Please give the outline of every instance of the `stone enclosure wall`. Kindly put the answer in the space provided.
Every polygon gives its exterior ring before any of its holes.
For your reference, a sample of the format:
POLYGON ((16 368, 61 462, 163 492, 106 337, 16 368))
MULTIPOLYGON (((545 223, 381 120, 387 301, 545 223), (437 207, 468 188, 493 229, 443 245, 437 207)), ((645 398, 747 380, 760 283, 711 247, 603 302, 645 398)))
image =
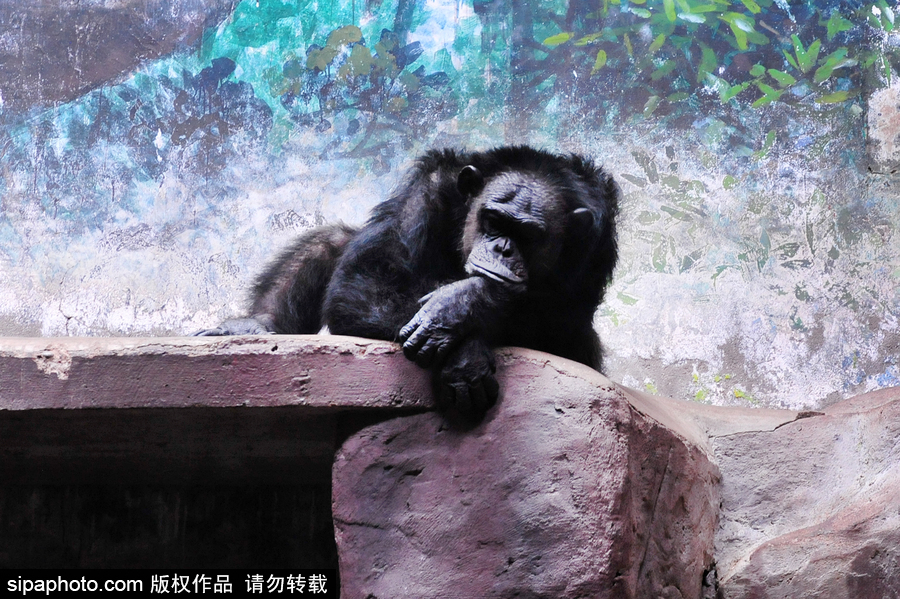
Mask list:
POLYGON ((900 593, 900 459, 900 393, 894 389, 867 394, 815 412, 709 406, 665 398, 617 385, 583 365, 530 350, 506 349, 498 353, 499 402, 480 423, 462 428, 433 410, 428 374, 407 361, 396 344, 344 337, 270 336, 241 338, 0 339, 0 567, 308 568, 340 566, 341 597, 515 597, 641 599, 648 597, 890 599, 900 593))
POLYGON ((897 42, 893 2, 816 0, 704 3, 693 0, 610 1, 456 0, 316 3, 298 0, 61 1, 0 6, 0 335, 137 335, 184 334, 242 312, 249 284, 265 260, 298 233, 326 220, 359 223, 388 194, 415 155, 429 146, 487 147, 505 143, 525 143, 591 155, 618 178, 626 197, 619 231, 623 254, 613 287, 595 322, 608 348, 610 378, 646 391, 711 404, 817 409, 862 392, 897 383, 897 191, 897 42))

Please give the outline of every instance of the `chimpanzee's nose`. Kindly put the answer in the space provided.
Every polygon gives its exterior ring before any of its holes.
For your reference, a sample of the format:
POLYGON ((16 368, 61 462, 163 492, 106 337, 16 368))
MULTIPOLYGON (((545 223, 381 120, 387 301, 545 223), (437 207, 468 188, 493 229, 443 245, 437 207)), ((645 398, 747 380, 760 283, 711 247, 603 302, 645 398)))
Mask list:
POLYGON ((494 253, 499 255, 505 258, 512 256, 513 250, 512 245, 509 239, 504 237, 497 240, 494 244, 493 249, 494 253))

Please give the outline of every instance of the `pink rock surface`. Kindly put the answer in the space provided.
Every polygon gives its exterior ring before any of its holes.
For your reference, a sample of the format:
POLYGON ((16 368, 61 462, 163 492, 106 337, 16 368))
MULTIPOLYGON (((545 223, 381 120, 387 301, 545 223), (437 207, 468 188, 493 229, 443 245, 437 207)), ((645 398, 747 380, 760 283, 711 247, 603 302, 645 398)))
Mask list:
POLYGON ((362 598, 441 597, 699 597, 705 569, 710 565, 717 506, 717 471, 700 448, 633 408, 622 390, 588 368, 533 352, 518 351, 498 356, 502 398, 481 423, 468 431, 449 426, 441 415, 432 413, 395 419, 369 427, 352 436, 338 452, 333 470, 333 506, 344 599, 362 598))
POLYGON ((822 413, 788 423, 774 430, 750 432, 714 439, 715 456, 722 470, 722 513, 716 544, 721 591, 725 598, 765 598, 826 597, 830 599, 888 599, 900 597, 900 388, 869 393, 831 406, 822 413))

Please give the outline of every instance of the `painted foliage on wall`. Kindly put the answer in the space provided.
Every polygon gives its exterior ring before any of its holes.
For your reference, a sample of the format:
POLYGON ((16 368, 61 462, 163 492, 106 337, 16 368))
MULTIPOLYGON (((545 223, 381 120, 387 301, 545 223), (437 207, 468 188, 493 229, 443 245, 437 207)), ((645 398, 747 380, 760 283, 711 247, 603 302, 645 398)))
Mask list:
POLYGON ((895 5, 885 2, 754 0, 578 0, 542 2, 499 0, 292 1, 243 0, 221 24, 207 29, 196 46, 121 73, 73 101, 23 110, 0 106, 0 332, 24 334, 181 334, 241 312, 246 288, 263 260, 298 232, 327 220, 361 221, 374 203, 386 196, 416 152, 433 145, 483 147, 505 143, 526 143, 592 155, 615 174, 626 195, 620 234, 623 256, 610 297, 596 318, 611 355, 609 375, 632 385, 698 401, 811 407, 896 381, 897 199, 866 148, 867 98, 891 87, 899 61, 894 31, 895 5))

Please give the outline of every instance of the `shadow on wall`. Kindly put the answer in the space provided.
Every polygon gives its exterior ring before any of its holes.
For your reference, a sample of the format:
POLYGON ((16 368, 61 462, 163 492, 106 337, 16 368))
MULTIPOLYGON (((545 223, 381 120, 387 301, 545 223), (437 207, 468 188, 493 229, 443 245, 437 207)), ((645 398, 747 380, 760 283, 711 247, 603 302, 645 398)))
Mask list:
POLYGON ((207 28, 221 22, 234 8, 235 0, 192 0, 175 4, 156 0, 116 2, 112 8, 101 4, 85 5, 76 1, 63 0, 62 2, 29 4, 5 3, 0 9, 0 22, 5 24, 0 39, 0 80, 4 81, 2 109, 4 113, 21 113, 70 101, 97 87, 119 78, 145 61, 190 48, 207 28))

